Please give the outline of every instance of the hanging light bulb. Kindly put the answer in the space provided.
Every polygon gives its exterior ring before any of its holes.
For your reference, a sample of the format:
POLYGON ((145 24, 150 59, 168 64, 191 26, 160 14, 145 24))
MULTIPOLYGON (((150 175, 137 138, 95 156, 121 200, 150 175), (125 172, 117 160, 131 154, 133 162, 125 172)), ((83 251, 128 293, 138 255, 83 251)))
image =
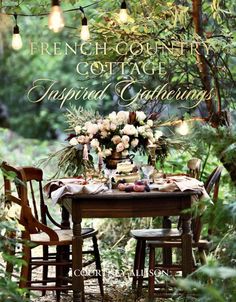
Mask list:
POLYGON ((16 23, 13 29, 12 43, 12 47, 14 50, 18 50, 21 49, 23 45, 22 40, 20 35, 20 31, 18 26, 17 23, 17 16, 15 13, 14 15, 16 23))
POLYGON ((128 20, 127 6, 125 0, 123 0, 122 4, 121 2, 121 7, 119 15, 120 20, 122 23, 126 23, 128 20))
POLYGON ((80 33, 81 40, 86 41, 90 39, 90 34, 88 24, 87 18, 85 16, 82 18, 82 22, 81 35, 80 33))
POLYGON ((60 1, 58 0, 52 0, 51 13, 50 11, 48 22, 49 29, 55 32, 55 33, 60 32, 63 28, 65 24, 64 23, 64 19, 62 10, 60 6, 60 1))
POLYGON ((176 132, 177 132, 181 135, 186 136, 189 132, 189 127, 187 122, 183 120, 182 120, 180 125, 176 128, 176 132))

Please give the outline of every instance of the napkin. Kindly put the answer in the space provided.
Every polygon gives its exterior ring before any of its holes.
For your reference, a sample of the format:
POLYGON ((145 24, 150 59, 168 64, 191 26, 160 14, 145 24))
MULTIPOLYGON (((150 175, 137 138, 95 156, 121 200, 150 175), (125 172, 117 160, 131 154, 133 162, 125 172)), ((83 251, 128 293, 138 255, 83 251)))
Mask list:
POLYGON ((197 190, 201 192, 202 194, 201 198, 209 198, 209 196, 206 191, 204 185, 204 183, 194 178, 193 178, 186 176, 170 176, 170 177, 159 179, 156 184, 151 185, 151 189, 156 189, 163 192, 183 191, 190 190, 197 190))
POLYGON ((69 179, 60 179, 52 181, 45 186, 44 190, 51 199, 53 204, 56 204, 62 197, 67 196, 82 194, 97 194, 101 192, 103 192, 107 190, 107 186, 106 186, 102 183, 87 183, 84 179, 76 178, 71 178, 69 179))

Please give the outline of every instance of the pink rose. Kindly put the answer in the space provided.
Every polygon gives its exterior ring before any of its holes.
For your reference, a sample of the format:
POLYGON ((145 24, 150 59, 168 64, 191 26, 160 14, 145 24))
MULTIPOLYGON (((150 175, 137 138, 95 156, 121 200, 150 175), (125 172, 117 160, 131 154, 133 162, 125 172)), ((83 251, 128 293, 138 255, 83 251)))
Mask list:
POLYGON ((138 145, 139 141, 137 138, 133 139, 131 142, 131 146, 134 148, 138 145))
POLYGON ((86 122, 88 123, 85 123, 85 128, 86 128, 88 133, 94 135, 98 132, 99 128, 97 124, 94 124, 90 122, 86 122))
POLYGON ((121 137, 118 135, 116 135, 112 137, 111 141, 116 145, 120 143, 121 141, 121 137))
POLYGON ((118 152, 122 152, 125 148, 123 143, 119 143, 116 147, 116 151, 118 152))
POLYGON ((86 136, 82 135, 77 138, 77 139, 80 144, 84 144, 85 142, 85 137, 86 136))

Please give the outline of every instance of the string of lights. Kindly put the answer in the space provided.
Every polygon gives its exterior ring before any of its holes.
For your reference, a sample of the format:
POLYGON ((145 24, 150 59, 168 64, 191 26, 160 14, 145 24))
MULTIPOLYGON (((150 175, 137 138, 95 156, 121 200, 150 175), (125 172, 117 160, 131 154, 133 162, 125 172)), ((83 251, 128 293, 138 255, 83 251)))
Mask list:
MULTIPOLYGON (((90 39, 90 35, 88 23, 88 20, 85 13, 85 9, 94 6, 103 1, 104 0, 97 1, 82 7, 82 6, 75 8, 64 10, 63 11, 60 4, 60 0, 51 0, 51 8, 50 12, 35 14, 28 14, 18 13, 20 14, 12 13, 6 13, 10 16, 14 16, 15 24, 13 29, 12 44, 12 48, 15 50, 20 50, 23 46, 22 38, 21 38, 19 25, 17 24, 18 16, 25 17, 43 17, 48 16, 48 25, 49 29, 56 33, 62 31, 65 26, 64 13, 68 13, 78 11, 80 11, 82 15, 81 20, 81 27, 80 36, 82 41, 87 41, 90 39)), ((127 23, 128 19, 127 5, 125 0, 122 0, 120 8, 119 18, 121 23, 127 23)))

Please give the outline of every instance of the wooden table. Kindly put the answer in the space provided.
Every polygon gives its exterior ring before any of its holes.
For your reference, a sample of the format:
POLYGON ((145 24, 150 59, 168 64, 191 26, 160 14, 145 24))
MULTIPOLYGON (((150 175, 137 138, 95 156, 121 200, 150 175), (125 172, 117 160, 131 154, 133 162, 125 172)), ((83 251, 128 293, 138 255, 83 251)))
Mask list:
POLYGON ((114 190, 114 193, 105 193, 94 195, 81 195, 69 197, 72 199, 72 210, 73 232, 74 235, 72 245, 72 258, 73 276, 72 280, 73 290, 73 301, 76 302, 85 301, 84 294, 84 287, 83 276, 79 275, 78 272, 82 271, 82 248, 83 240, 81 234, 81 226, 82 218, 120 218, 143 217, 170 216, 182 216, 183 227, 182 240, 182 265, 183 275, 185 276, 192 272, 192 246, 191 223, 191 215, 190 211, 183 214, 182 211, 191 208, 191 196, 199 193, 198 191, 178 192, 173 192, 169 193, 165 192, 135 193, 127 193, 114 190))

